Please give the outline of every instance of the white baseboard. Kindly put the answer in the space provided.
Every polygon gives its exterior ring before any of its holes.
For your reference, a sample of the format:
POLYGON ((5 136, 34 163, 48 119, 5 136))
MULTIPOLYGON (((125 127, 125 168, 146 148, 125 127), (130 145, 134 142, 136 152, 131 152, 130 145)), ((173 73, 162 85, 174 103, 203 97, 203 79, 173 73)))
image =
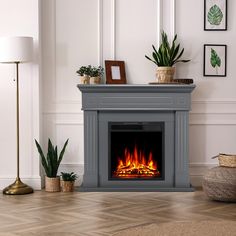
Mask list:
MULTIPOLYGON (((30 186, 35 190, 41 190, 41 177, 39 176, 34 176, 32 177, 23 177, 21 178, 22 182, 30 186)), ((13 183, 14 183, 16 178, 11 176, 5 176, 1 177, 0 175, 0 190, 2 190, 6 187, 13 183)))
MULTIPOLYGON (((193 187, 197 187, 202 186, 202 179, 207 170, 215 166, 216 166, 216 164, 208 163, 191 163, 189 169, 191 183, 193 187)), ((74 164, 61 164, 60 168, 59 169, 58 173, 59 175, 61 171, 66 172, 72 172, 72 171, 77 174, 79 178, 76 180, 75 184, 76 186, 80 186, 82 184, 83 174, 84 165, 82 164, 72 163, 74 164)), ((34 189, 37 190, 41 190, 42 188, 41 177, 39 176, 34 176, 32 177, 23 177, 21 178, 23 182, 29 185, 34 189)), ((11 184, 15 181, 15 177, 9 176, 0 176, 0 190, 4 189, 6 187, 11 184)))

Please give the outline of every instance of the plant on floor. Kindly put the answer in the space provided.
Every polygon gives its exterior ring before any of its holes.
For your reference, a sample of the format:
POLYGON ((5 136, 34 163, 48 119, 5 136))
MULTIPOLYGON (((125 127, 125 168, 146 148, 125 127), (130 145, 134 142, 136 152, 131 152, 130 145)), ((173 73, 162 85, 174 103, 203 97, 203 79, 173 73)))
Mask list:
POLYGON ((61 188, 62 192, 73 192, 74 190, 74 184, 75 180, 79 177, 73 172, 69 173, 63 172, 61 172, 62 181, 61 182, 61 188))
POLYGON ((48 146, 47 155, 45 156, 41 147, 39 143, 35 140, 36 145, 39 153, 40 154, 41 162, 46 174, 45 183, 46 191, 52 192, 56 191, 60 191, 60 178, 57 174, 59 166, 63 158, 67 144, 68 144, 69 139, 67 139, 59 155, 58 154, 58 150, 57 146, 54 147, 50 139, 48 141, 48 146))
POLYGON ((79 177, 73 172, 69 173, 63 172, 61 172, 61 176, 63 181, 74 181, 79 177))

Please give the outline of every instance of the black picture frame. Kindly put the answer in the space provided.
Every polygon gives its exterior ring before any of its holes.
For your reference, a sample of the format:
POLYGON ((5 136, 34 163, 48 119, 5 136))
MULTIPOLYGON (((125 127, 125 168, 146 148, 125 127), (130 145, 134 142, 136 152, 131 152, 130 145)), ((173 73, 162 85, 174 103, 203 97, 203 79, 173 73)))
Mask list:
POLYGON ((125 65, 124 61, 119 61, 105 60, 106 79, 106 84, 126 84, 126 80, 125 65))
POLYGON ((227 45, 221 44, 204 44, 204 55, 203 62, 204 60, 203 69, 203 76, 210 77, 226 77, 227 73, 227 45))
POLYGON ((204 30, 207 31, 226 31, 227 29, 227 0, 204 0, 204 30), (211 15, 210 20, 209 22, 208 18, 208 13, 210 17, 211 15), (214 15, 218 15, 218 17, 216 18, 214 16, 214 15), (222 20, 221 18, 221 14, 223 14, 222 20), (214 18, 216 19, 215 21, 214 19, 214 18), (216 4, 216 8, 215 6, 216 4))

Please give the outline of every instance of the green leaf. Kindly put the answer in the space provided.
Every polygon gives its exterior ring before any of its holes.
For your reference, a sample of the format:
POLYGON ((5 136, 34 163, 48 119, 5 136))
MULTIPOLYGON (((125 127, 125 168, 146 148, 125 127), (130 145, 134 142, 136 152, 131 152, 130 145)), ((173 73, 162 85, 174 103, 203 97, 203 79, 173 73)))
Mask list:
POLYGON ((221 60, 217 53, 216 52, 212 47, 211 50, 211 56, 210 60, 212 67, 216 68, 215 67, 217 66, 220 67, 221 65, 221 60))
POLYGON ((60 153, 59 158, 57 164, 57 169, 59 167, 60 163, 61 162, 64 155, 65 150, 68 143, 69 139, 67 139, 61 152, 60 153))
POLYGON ((220 8, 220 7, 215 4, 216 5, 214 5, 210 8, 208 13, 207 16, 208 22, 212 25, 220 25, 222 21, 223 17, 223 14, 220 8))
POLYGON ((38 140, 35 140, 36 146, 40 155, 41 159, 41 162, 44 168, 46 174, 48 177, 49 171, 46 159, 44 155, 41 147, 37 141, 38 140))

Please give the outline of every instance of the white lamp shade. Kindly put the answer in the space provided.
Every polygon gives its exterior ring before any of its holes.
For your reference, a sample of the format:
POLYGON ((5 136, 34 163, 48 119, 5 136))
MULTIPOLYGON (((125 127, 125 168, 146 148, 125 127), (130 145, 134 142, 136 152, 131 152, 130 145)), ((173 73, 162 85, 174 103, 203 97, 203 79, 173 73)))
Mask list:
POLYGON ((0 38, 0 62, 6 63, 23 62, 28 62, 32 60, 33 54, 33 38, 31 37, 4 37, 0 38))

